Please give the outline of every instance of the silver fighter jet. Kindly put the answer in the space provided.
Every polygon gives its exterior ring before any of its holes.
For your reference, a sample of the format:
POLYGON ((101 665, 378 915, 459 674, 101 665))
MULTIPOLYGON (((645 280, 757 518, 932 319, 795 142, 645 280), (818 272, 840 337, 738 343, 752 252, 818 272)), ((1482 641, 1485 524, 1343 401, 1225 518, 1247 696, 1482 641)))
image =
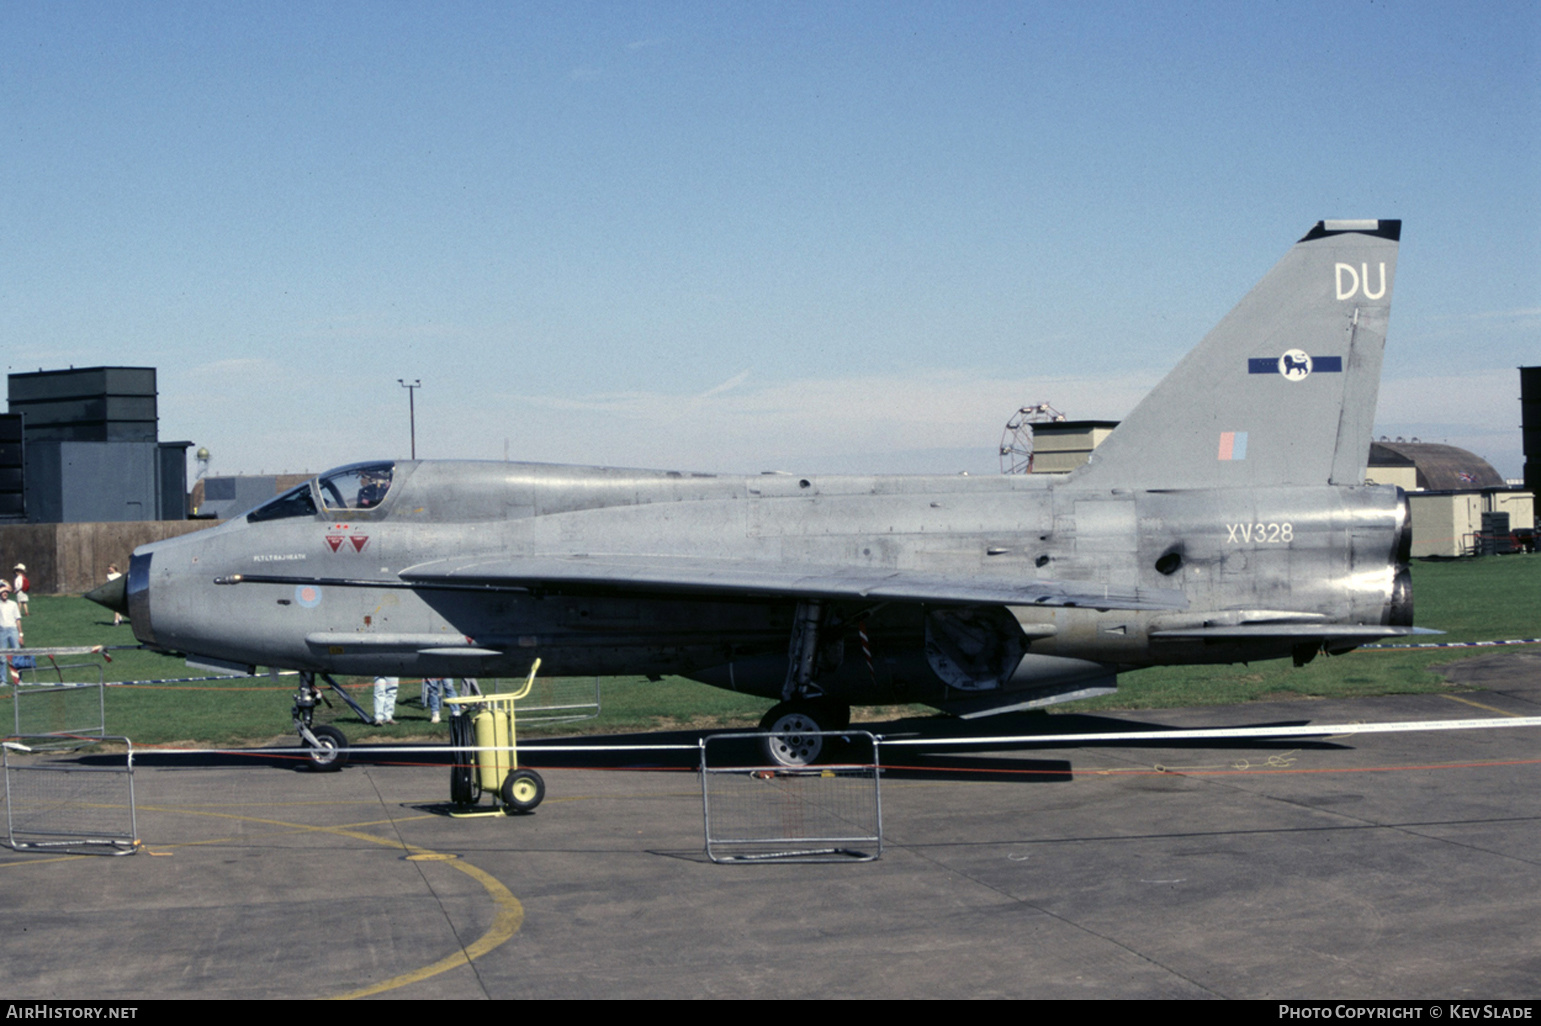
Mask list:
MULTIPOLYGON (((130 614, 136 636, 150 648, 234 665, 295 668, 309 687, 318 675, 517 676, 538 656, 555 675, 670 674, 779 700, 763 724, 775 734, 845 728, 852 704, 922 702, 967 717, 1033 708, 1112 691, 1118 673, 1151 666, 1292 658, 1298 663, 1413 630, 1408 502, 1398 488, 1364 485, 1400 232, 1399 220, 1322 221, 1166 376, 1078 470, 1066 476, 753 476, 491 462, 376 461, 334 469, 215 529, 138 548, 125 578, 93 596, 130 614)), ((771 748, 790 763, 817 757, 817 743, 771 748)), ((314 731, 296 719, 308 744, 341 745, 341 734, 314 731)))

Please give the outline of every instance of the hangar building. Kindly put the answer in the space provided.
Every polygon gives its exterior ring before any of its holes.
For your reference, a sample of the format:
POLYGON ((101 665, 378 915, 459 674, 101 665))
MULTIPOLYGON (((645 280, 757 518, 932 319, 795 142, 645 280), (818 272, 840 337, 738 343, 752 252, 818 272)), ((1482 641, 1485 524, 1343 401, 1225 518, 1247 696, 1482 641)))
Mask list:
POLYGON ((1477 555, 1509 550, 1501 540, 1517 529, 1534 529, 1534 496, 1523 488, 1509 485, 1486 461, 1465 449, 1443 444, 1383 440, 1372 443, 1367 482, 1397 485, 1409 493, 1414 530, 1413 557, 1477 555))
MULTIPOLYGON (((1534 496, 1530 491, 1510 485, 1481 457, 1455 446, 1419 442, 1381 441, 1372 443, 1367 474, 1369 483, 1397 485, 1409 494, 1414 531, 1413 557, 1474 555, 1494 551, 1500 535, 1534 528, 1534 496)), ((1068 473, 1085 462, 1093 449, 1109 435, 1118 422, 1086 420, 1033 424, 1034 473, 1068 473)))

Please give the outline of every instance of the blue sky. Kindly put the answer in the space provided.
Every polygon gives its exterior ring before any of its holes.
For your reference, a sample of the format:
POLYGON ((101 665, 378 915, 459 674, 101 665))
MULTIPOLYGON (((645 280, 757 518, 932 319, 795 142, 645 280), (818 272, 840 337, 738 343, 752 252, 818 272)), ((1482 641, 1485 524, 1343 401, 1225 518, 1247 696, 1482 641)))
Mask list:
POLYGON ((215 473, 309 470, 408 451, 405 379, 424 382, 417 395, 419 455, 758 471, 992 471, 1002 424, 1019 404, 1047 400, 1074 417, 1119 418, 1320 217, 1399 217, 1405 225, 1377 431, 1472 447, 1511 477, 1521 473, 1517 365, 1541 363, 1541 4, 1411 3, 154 4, 17 2, 0 7, 0 330, 8 372, 114 363, 159 367, 161 435, 209 447, 215 473))

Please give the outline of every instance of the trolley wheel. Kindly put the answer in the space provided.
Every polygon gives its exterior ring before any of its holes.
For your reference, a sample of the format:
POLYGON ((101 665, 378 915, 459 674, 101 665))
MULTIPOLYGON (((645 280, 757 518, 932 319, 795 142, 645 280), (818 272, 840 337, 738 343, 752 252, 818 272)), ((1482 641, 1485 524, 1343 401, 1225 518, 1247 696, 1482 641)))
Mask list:
POLYGON ((510 773, 502 785, 500 794, 507 811, 511 813, 530 813, 542 802, 544 795, 544 781, 537 772, 527 769, 518 769, 510 773))
POLYGON ((328 772, 340 770, 348 761, 347 747, 349 742, 341 730, 330 725, 312 726, 311 731, 319 743, 319 747, 311 748, 308 755, 311 768, 317 771, 328 772))
MULTIPOLYGON (((474 804, 476 800, 474 784, 474 767, 471 762, 475 757, 475 753, 461 751, 452 753, 450 776, 451 800, 456 805, 464 806, 474 804)), ((473 742, 469 715, 452 715, 450 719, 451 744, 457 748, 469 747, 473 742)))

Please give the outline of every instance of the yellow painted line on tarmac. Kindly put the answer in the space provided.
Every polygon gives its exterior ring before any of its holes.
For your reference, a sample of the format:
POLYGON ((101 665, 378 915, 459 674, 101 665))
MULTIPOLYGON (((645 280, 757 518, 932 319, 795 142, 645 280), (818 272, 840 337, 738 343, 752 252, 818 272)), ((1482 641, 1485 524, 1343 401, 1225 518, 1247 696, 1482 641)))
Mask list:
MULTIPOLYGON (((231 814, 215 813, 202 810, 156 806, 137 806, 142 811, 172 812, 248 821, 287 828, 261 836, 268 837, 280 837, 310 832, 341 829, 287 823, 231 814)), ((153 851, 141 842, 142 848, 147 854, 170 854, 170 849, 248 842, 253 841, 253 835, 246 834, 167 843, 156 846, 169 851, 153 851)), ((26 866, 102 857, 94 854, 70 854, 41 859, 35 858, 0 864, 0 869, 16 866, 26 866)), ((426 815, 397 820, 369 821, 348 825, 353 828, 424 819, 426 815)), ((387 843, 378 838, 370 838, 377 843, 387 843)), ((126 808, 126 806, 102 806, 113 808, 126 808)), ((444 858, 459 858, 451 855, 444 858)))
MULTIPOLYGON (((290 822, 240 814, 172 806, 151 806, 139 805, 138 810, 184 814, 236 820, 286 828, 292 832, 329 832, 347 836, 360 836, 353 832, 359 828, 405 822, 431 818, 430 814, 394 819, 389 818, 366 821, 339 826, 320 826, 290 822)), ((392 846, 401 846, 401 842, 385 840, 371 835, 362 835, 362 839, 377 843, 386 843, 392 846)))
MULTIPOLYGON (((433 963, 372 985, 335 996, 334 1000, 351 1000, 370 996, 406 986, 465 965, 490 952, 513 937, 521 927, 525 915, 523 906, 507 887, 489 873, 457 857, 448 857, 448 866, 477 880, 493 900, 496 911, 493 923, 483 935, 470 945, 433 963)), ((242 814, 183 806, 139 806, 139 810, 200 816, 255 823, 281 828, 288 833, 321 832, 404 850, 411 856, 444 857, 444 853, 361 832, 361 828, 432 818, 429 814, 398 819, 384 819, 339 826, 316 826, 242 814)), ((0 863, 0 869, 96 857, 88 855, 71 855, 52 858, 0 863)), ((157 846, 167 848, 247 841, 252 838, 239 837, 183 842, 157 846)), ((599 796, 566 796, 547 803, 593 800, 599 796)), ((301 802, 296 805, 354 804, 349 802, 301 802)))
MULTIPOLYGON (((489 892, 498 908, 494 922, 487 932, 470 946, 432 964, 371 986, 335 996, 335 1000, 350 1000, 369 996, 408 985, 464 965, 491 951, 509 939, 520 929, 524 916, 523 906, 503 884, 490 874, 461 860, 449 863, 451 867, 465 873, 478 881, 489 892)), ((380 839, 380 843, 395 844, 380 839)), ((426 848, 416 850, 426 854, 426 848)))
MULTIPOLYGON (((356 999, 399 988, 465 965, 493 950, 514 936, 522 925, 524 914, 523 906, 507 887, 489 873, 461 859, 423 847, 365 833, 358 828, 433 818, 428 814, 401 819, 383 819, 342 826, 317 826, 238 814, 162 806, 140 806, 140 810, 185 814, 243 821, 282 828, 289 833, 321 832, 403 850, 414 856, 446 856, 448 866, 475 879, 492 898, 496 911, 493 923, 483 935, 470 945, 433 963, 370 986, 335 996, 336 1000, 356 999)), ((0 868, 16 865, 31 865, 96 857, 88 854, 1 864, 0 868)), ((178 847, 219 842, 197 841, 165 846, 178 847)), ((251 838, 228 838, 232 841, 251 838)))
MULTIPOLYGON (((480 883, 492 899, 497 909, 493 924, 479 939, 468 946, 434 963, 367 987, 335 996, 336 1000, 349 1000, 369 996, 408 985, 464 965, 493 950, 512 937, 522 925, 525 910, 517 898, 499 881, 489 873, 461 859, 454 859, 448 865, 480 883)), ((322 832, 404 850, 414 855, 437 855, 442 854, 427 848, 365 833, 356 828, 391 824, 431 818, 428 814, 402 819, 385 819, 352 824, 346 827, 314 826, 240 814, 146 806, 146 811, 186 812, 190 814, 252 822, 279 827, 296 832, 322 832)))
MULTIPOLYGON (((405 986, 462 966, 493 950, 512 937, 522 925, 525 910, 517 898, 499 881, 488 872, 457 858, 448 865, 480 883, 492 899, 497 910, 494 921, 488 931, 470 945, 434 963, 367 987, 335 996, 336 1000, 349 1000, 369 996, 405 986)), ((353 824, 347 827, 310 826, 263 818, 228 813, 198 812, 193 814, 235 819, 282 827, 299 832, 312 831, 323 832, 404 850, 415 855, 441 855, 431 849, 361 832, 358 828, 432 818, 425 815, 396 820, 386 819, 353 824)))
POLYGON ((1467 699, 1454 695, 1443 695, 1447 699, 1488 711, 1511 717, 1520 717, 1522 714, 1509 711, 1467 699))

